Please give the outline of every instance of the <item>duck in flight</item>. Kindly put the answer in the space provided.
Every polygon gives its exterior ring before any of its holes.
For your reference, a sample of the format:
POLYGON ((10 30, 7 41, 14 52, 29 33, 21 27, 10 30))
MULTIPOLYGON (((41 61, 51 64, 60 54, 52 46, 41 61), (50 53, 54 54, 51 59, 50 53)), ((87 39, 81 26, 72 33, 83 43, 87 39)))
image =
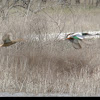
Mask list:
POLYGON ((84 37, 88 35, 92 35, 88 33, 71 33, 67 35, 65 39, 70 41, 75 49, 81 49, 82 48, 79 42, 79 41, 83 41, 84 37))
POLYGON ((10 39, 10 35, 9 34, 5 34, 2 38, 2 39, 4 43, 0 45, 0 47, 6 47, 14 44, 20 41, 23 41, 23 39, 16 40, 12 40, 10 39))

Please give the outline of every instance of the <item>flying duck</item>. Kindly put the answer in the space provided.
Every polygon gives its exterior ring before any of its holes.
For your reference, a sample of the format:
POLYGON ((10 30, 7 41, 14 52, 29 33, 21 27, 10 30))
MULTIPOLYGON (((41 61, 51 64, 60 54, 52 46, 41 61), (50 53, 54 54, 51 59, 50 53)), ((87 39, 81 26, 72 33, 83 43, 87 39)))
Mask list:
POLYGON ((12 40, 10 39, 10 35, 9 34, 5 34, 2 38, 2 39, 4 43, 0 45, 0 47, 6 47, 14 44, 20 41, 24 41, 22 39, 16 40, 12 40))
POLYGON ((80 33, 71 33, 67 35, 65 39, 70 41, 75 49, 81 49, 82 48, 79 42, 80 40, 81 42, 84 38, 84 36, 88 35, 92 35, 88 33, 84 33, 78 32, 80 33))

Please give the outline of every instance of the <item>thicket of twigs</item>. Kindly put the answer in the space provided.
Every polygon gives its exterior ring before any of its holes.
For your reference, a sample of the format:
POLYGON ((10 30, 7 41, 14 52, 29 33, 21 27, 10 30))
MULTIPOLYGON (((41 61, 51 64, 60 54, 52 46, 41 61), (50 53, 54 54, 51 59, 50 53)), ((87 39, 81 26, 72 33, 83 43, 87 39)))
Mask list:
POLYGON ((93 44, 92 46, 88 45, 82 44, 82 49, 76 50, 74 49, 70 43, 64 40, 58 40, 58 36, 59 36, 61 32, 78 31, 100 30, 99 29, 99 17, 100 19, 99 9, 89 9, 77 7, 75 8, 64 8, 56 6, 52 8, 46 9, 35 14, 30 12, 31 11, 27 11, 26 16, 22 16, 19 14, 13 14, 8 16, 7 19, 2 20, 2 17, 0 20, 0 29, 1 33, 0 37, 0 41, 2 44, 2 37, 5 33, 9 33, 11 35, 11 39, 13 40, 18 38, 22 38, 26 40, 27 41, 20 42, 6 48, 0 48, 0 59, 1 57, 0 64, 0 92, 13 92, 11 93, 20 92, 24 92, 37 94, 42 93, 67 93, 71 95, 76 95, 80 96, 80 95, 84 96, 97 95, 100 93, 100 80, 99 76, 100 74, 99 53, 100 55, 99 47, 100 49, 99 43, 100 39, 96 39, 92 40, 93 44), (50 36, 47 34, 51 34, 54 33, 60 33, 57 35, 54 34, 53 39, 50 39, 50 36))

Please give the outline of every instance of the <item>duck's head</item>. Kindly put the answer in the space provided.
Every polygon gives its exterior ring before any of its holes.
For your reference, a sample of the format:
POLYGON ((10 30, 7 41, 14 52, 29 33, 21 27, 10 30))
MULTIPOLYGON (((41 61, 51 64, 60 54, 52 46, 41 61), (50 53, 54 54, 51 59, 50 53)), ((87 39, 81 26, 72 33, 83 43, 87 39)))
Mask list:
POLYGON ((72 34, 73 36, 73 33, 68 34, 65 38, 65 40, 72 39, 73 38, 72 34))
POLYGON ((65 40, 73 39, 72 38, 72 37, 66 37, 65 40))

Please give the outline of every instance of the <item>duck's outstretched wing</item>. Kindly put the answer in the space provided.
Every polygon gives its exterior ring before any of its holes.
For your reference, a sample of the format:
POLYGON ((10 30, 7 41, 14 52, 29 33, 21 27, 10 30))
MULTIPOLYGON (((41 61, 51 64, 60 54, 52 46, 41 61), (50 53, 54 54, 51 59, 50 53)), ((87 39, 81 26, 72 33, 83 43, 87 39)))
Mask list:
POLYGON ((74 48, 77 49, 81 49, 82 48, 79 42, 79 40, 75 39, 74 39, 71 41, 74 48))
POLYGON ((2 39, 5 45, 5 43, 7 43, 11 42, 10 37, 10 35, 9 34, 5 34, 2 38, 2 39))
POLYGON ((26 41, 23 39, 18 39, 16 40, 11 41, 13 42, 17 42, 26 41))

